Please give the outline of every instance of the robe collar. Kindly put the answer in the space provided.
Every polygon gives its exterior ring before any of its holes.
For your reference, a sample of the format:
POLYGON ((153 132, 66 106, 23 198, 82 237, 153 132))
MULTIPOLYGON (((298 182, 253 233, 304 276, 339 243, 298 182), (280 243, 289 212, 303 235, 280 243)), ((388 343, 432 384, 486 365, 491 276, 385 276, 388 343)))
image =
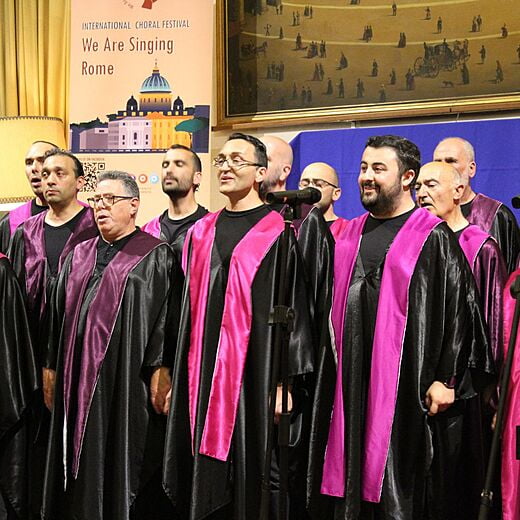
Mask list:
POLYGON ((471 207, 469 215, 467 216, 467 220, 472 224, 476 225, 485 231, 489 233, 492 227, 496 215, 502 203, 496 200, 479 193, 471 202, 471 207))
POLYGON ((330 228, 329 228, 335 240, 339 240, 338 239, 344 231, 347 226, 349 222, 348 220, 341 217, 339 217, 331 224, 330 228))
POLYGON ((476 259, 486 241, 492 237, 489 234, 485 232, 479 227, 475 225, 468 225, 461 233, 459 237, 459 243, 471 267, 472 271, 474 271, 476 259))
POLYGON ((162 216, 157 216, 144 225, 141 229, 144 231, 157 238, 161 238, 161 228, 160 217, 162 216))
POLYGON ((31 217, 31 213, 32 201, 29 201, 24 204, 20 206, 9 212, 9 221, 10 231, 11 237, 18 227, 28 219, 31 217))
MULTIPOLYGON (((46 302, 47 267, 48 267, 45 244, 44 222, 47 212, 43 212, 28 219, 24 224, 23 232, 24 238, 26 294, 27 294, 28 308, 32 311, 37 311, 38 316, 42 315, 46 302), (40 308, 36 309, 39 301, 40 308)), ((64 260, 77 244, 93 237, 98 234, 92 210, 87 209, 80 218, 68 239, 60 255, 58 269, 60 271, 64 260)))

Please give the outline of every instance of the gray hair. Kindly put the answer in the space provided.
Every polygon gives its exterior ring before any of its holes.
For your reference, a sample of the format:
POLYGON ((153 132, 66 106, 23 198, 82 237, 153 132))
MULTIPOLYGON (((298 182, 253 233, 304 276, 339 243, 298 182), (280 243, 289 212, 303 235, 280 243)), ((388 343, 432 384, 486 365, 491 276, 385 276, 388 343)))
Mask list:
POLYGON ((119 171, 107 171, 100 174, 97 179, 98 184, 103 181, 107 180, 111 180, 120 181, 122 184, 126 195, 140 199, 140 195, 138 186, 134 178, 129 174, 125 172, 119 171))

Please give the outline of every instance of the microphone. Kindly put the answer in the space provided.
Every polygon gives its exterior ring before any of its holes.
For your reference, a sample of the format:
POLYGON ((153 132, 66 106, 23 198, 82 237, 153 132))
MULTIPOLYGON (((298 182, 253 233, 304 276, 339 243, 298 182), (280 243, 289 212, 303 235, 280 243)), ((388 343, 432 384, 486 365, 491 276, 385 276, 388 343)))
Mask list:
POLYGON ((317 202, 321 199, 321 192, 317 189, 312 187, 308 187, 301 190, 294 190, 271 192, 266 195, 266 202, 270 204, 276 203, 280 203, 293 205, 304 204, 313 204, 317 202))
POLYGON ((512 204, 515 209, 520 209, 520 195, 518 195, 512 198, 512 204))

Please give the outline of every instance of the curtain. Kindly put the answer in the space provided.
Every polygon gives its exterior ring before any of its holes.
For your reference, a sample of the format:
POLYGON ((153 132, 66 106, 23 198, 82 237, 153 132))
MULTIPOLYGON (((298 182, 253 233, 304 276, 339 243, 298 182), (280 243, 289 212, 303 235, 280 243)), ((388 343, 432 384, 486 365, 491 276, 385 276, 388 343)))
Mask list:
POLYGON ((64 121, 67 129, 68 117, 68 97, 70 42, 70 0, 0 0, 0 116, 30 115, 58 117, 64 121))

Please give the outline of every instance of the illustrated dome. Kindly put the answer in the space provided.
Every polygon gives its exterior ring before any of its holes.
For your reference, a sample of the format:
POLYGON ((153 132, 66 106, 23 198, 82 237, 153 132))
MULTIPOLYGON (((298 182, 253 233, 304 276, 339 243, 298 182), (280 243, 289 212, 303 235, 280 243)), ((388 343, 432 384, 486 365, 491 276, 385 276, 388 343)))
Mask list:
POLYGON ((132 95, 127 102, 126 109, 127 107, 127 111, 131 112, 134 111, 134 112, 138 110, 138 106, 137 102, 133 96, 134 95, 132 95))
POLYGON ((162 92, 171 93, 172 91, 170 86, 167 80, 162 76, 161 76, 158 68, 156 64, 153 70, 152 75, 145 79, 141 86, 140 93, 149 93, 162 92))

